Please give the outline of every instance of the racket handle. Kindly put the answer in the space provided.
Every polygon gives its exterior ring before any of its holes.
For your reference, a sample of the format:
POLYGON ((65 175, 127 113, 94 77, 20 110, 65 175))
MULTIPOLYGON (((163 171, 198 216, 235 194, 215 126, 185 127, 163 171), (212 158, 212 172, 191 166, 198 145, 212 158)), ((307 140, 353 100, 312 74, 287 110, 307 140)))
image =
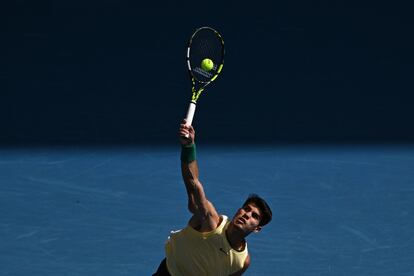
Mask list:
POLYGON ((190 104, 187 112, 186 121, 186 125, 191 126, 192 124, 193 118, 195 113, 196 105, 194 102, 190 102, 190 104))
MULTIPOLYGON (((195 113, 196 105, 194 102, 190 102, 190 103, 187 113, 186 120, 186 124, 187 126, 191 126, 193 119, 195 113)), ((186 138, 189 138, 189 135, 185 135, 186 138)))

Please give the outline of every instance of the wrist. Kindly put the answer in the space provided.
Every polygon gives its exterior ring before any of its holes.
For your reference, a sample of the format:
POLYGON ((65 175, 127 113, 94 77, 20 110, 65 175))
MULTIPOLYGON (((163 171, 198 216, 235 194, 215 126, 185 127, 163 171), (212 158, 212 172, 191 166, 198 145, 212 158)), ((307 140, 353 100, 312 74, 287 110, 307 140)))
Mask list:
POLYGON ((180 156, 181 161, 186 163, 190 163, 195 160, 196 160, 196 148, 195 143, 190 143, 192 144, 182 145, 181 152, 181 158, 180 156))
POLYGON ((189 143, 183 144, 181 145, 183 149, 184 148, 190 148, 195 146, 195 143, 191 142, 189 143))

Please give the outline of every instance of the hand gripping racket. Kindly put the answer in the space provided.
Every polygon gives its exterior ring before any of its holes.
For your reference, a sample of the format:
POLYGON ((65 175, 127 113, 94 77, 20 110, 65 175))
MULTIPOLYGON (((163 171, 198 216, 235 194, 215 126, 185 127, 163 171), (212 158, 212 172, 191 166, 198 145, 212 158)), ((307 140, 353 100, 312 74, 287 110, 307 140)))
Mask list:
POLYGON ((191 37, 188 44, 186 59, 189 73, 192 84, 192 98, 187 113, 186 119, 187 125, 191 125, 192 123, 196 107, 197 101, 207 85, 214 81, 222 70, 224 62, 224 42, 222 37, 215 29, 208 27, 201 27, 196 30, 191 37))

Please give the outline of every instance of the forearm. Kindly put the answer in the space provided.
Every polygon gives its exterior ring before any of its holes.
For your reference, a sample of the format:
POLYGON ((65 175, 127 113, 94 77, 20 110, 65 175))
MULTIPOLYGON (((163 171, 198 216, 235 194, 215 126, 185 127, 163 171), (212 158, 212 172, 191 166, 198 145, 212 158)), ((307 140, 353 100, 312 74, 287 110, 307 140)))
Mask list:
POLYGON ((196 180, 199 178, 199 174, 198 165, 196 159, 196 146, 193 142, 189 145, 182 145, 181 150, 181 158, 180 156, 181 162, 182 172, 183 178, 185 182, 189 181, 196 180))
POLYGON ((182 162, 181 163, 181 169, 183 180, 186 186, 189 191, 194 191, 195 187, 195 186, 199 180, 199 172, 197 163, 196 159, 190 163, 182 162))
POLYGON ((205 195, 203 186, 199 179, 199 175, 197 161, 192 161, 191 163, 187 163, 183 162, 181 164, 182 174, 188 196, 188 208, 193 214, 197 213, 203 216, 205 216, 211 208, 207 206, 209 203, 205 195))
POLYGON ((201 199, 200 197, 204 195, 203 189, 201 184, 199 180, 199 171, 197 161, 195 160, 196 156, 195 151, 195 145, 189 145, 187 146, 182 146, 181 153, 181 170, 183 179, 186 189, 188 197, 188 207, 191 213, 195 213, 199 207, 201 199))
POLYGON ((194 130, 191 126, 187 126, 183 120, 183 124, 180 125, 180 138, 182 147, 181 150, 181 170, 188 197, 188 209, 193 215, 190 220, 194 227, 199 227, 206 231, 210 231, 216 228, 220 218, 211 202, 207 198, 204 192, 204 188, 199 179, 199 171, 198 164, 196 160, 196 151, 194 141, 194 130), (183 138, 187 133, 189 138, 183 138))
POLYGON ((181 151, 181 166, 182 176, 187 189, 190 196, 195 190, 195 186, 199 179, 199 172, 198 165, 196 159, 196 147, 194 143, 182 146, 181 151))
POLYGON ((188 207, 191 213, 195 214, 200 212, 203 207, 205 195, 204 194, 202 185, 199 180, 199 173, 196 158, 195 133, 194 129, 191 125, 187 125, 185 119, 180 126, 179 134, 181 145, 181 169, 182 175, 185 185, 188 197, 188 207))

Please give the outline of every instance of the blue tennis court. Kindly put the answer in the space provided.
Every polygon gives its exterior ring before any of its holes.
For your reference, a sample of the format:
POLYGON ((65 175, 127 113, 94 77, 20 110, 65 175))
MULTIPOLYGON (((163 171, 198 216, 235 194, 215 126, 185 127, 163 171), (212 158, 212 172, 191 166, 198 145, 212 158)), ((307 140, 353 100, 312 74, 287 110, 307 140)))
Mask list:
MULTIPOLYGON (((270 203, 274 213, 274 219, 260 234, 248 236, 252 263, 246 275, 388 275, 414 275, 414 146, 291 146, 231 147, 198 145, 198 156, 201 176, 207 195, 219 212, 232 216, 250 193, 258 193, 270 203)), ((170 231, 182 228, 190 217, 186 207, 186 195, 179 168, 179 147, 154 147, 65 147, 9 148, 0 150, 0 259, 1 275, 21 276, 26 275, 151 275, 164 257, 164 243, 170 231)))

